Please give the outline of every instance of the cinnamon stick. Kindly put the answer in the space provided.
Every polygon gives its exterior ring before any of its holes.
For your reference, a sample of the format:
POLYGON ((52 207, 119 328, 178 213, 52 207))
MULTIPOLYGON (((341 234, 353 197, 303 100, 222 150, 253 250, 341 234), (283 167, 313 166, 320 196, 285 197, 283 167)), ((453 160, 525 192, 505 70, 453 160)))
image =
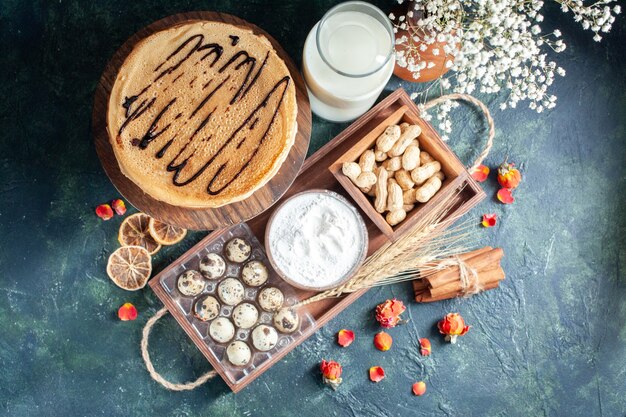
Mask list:
POLYGON ((413 280, 413 285, 414 293, 416 294, 419 292, 423 292, 423 291, 428 289, 428 285, 424 280, 420 279, 417 279, 413 280))
MULTIPOLYGON (((501 281, 505 278, 504 270, 498 266, 498 267, 486 270, 477 270, 477 278, 479 287, 485 288, 491 284, 501 281)), ((430 288, 429 291, 432 297, 438 297, 446 294, 450 295, 458 293, 463 290, 460 278, 457 278, 456 280, 440 286, 430 288)), ((474 279, 471 276, 470 279, 474 279)))
MULTIPOLYGON (((477 271, 486 269, 498 264, 504 253, 501 248, 497 248, 481 252, 467 259, 462 260, 466 263, 468 267, 472 268, 477 271)), ((423 278, 431 288, 436 288, 451 283, 459 281, 460 274, 460 270, 458 266, 454 266, 442 270, 436 273, 430 275, 423 278)))
MULTIPOLYGON (((416 301, 419 302, 424 303, 440 301, 447 299, 455 298, 463 295, 459 292, 457 293, 447 294, 441 295, 437 297, 431 296, 429 291, 415 296, 416 301)), ((500 281, 496 281, 489 284, 484 287, 484 290, 489 290, 497 288, 499 285, 500 281)))
MULTIPOLYGON (((458 258, 465 262, 471 258, 477 255, 482 254, 489 251, 493 249, 490 245, 482 248, 478 249, 458 255, 458 258)), ((433 272, 431 268, 427 268, 419 271, 422 278, 427 276, 431 276, 438 273, 440 273, 444 270, 437 270, 433 272)))

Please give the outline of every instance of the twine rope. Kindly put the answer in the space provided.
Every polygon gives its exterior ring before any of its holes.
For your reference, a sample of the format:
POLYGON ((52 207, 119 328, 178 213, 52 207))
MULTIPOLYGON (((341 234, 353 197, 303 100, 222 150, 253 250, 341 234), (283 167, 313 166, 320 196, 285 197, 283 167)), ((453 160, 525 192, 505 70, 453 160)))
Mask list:
MULTIPOLYGON (((140 343, 142 357, 149 373, 153 380, 170 390, 179 391, 192 390, 203 384, 217 375, 216 370, 210 370, 194 381, 190 381, 186 383, 173 383, 167 380, 160 374, 155 369, 148 350, 150 334, 154 325, 159 320, 169 312, 164 306, 152 317, 147 322, 143 330, 141 344, 140 343)), ((485 118, 489 128, 487 140, 485 147, 471 166, 470 170, 476 169, 484 160, 488 155, 493 145, 493 141, 495 134, 495 127, 493 119, 487 107, 479 100, 467 94, 452 93, 435 98, 424 104, 423 108, 425 111, 449 100, 464 101, 471 103, 480 109, 485 118)), ((478 281, 478 275, 476 270, 470 267, 463 261, 456 256, 455 258, 441 262, 439 266, 442 269, 449 266, 458 266, 459 268, 463 296, 468 297, 478 293, 484 289, 478 281)))
POLYGON ((423 109, 426 111, 431 108, 450 100, 463 101, 469 102, 478 108, 483 114, 488 125, 488 135, 485 147, 474 162, 470 169, 470 171, 477 169, 488 155, 493 145, 493 141, 495 134, 495 127, 493 119, 489 110, 486 105, 476 98, 470 95, 457 93, 453 93, 445 95, 433 99, 424 104, 423 109))
POLYGON ((464 261, 458 256, 453 257, 439 262, 436 269, 440 270, 452 267, 458 267, 461 285, 461 294, 465 297, 469 297, 478 293, 484 290, 483 286, 480 283, 478 277, 478 272, 464 261))
POLYGON ((208 381, 218 374, 214 369, 207 372, 194 381, 190 381, 186 383, 173 383, 167 380, 160 374, 156 371, 151 360, 148 348, 148 340, 153 327, 159 319, 160 319, 169 312, 164 306, 152 317, 147 322, 142 332, 141 349, 141 354, 149 373, 153 380, 154 380, 169 390, 178 391, 192 390, 208 381))

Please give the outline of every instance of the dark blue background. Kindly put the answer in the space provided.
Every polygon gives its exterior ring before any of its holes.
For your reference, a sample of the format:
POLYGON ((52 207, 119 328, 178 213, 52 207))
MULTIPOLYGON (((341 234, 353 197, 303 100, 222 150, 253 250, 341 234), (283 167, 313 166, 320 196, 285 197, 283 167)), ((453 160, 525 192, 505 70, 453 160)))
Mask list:
MULTIPOLYGON (((503 207, 492 198, 497 188, 493 179, 483 185, 490 197, 468 215, 478 222, 483 212, 497 212, 501 218, 495 228, 481 231, 484 244, 504 247, 507 278, 500 289, 468 299, 421 305, 412 302, 409 283, 372 290, 241 393, 233 396, 219 378, 192 392, 169 392, 151 380, 141 360, 138 347, 143 324, 161 305, 149 289, 132 294, 112 285, 105 273, 106 257, 117 247, 116 236, 120 218, 104 223, 93 214, 95 205, 118 196, 96 158, 90 130, 90 116, 94 89, 107 61, 126 38, 150 22, 174 13, 193 10, 216 10, 235 14, 268 30, 299 64, 305 35, 334 1, 90 1, 36 1, 2 0, 0 12, 0 416, 192 416, 291 416, 507 415, 626 416, 626 253, 624 212, 626 177, 626 85, 624 15, 602 43, 596 43, 556 7, 550 6, 543 27, 560 27, 569 48, 556 58, 568 75, 553 85, 560 101, 555 110, 539 115, 529 110, 496 111, 500 98, 482 97, 493 110, 497 128, 495 147, 486 162, 493 168, 507 155, 521 166, 524 177, 514 205, 503 207), (394 347, 386 353, 375 351, 371 338, 377 330, 371 311, 377 303, 394 296, 408 303, 410 324, 391 330, 394 347), (433 324, 448 311, 459 311, 474 328, 455 346, 444 344, 433 324), (316 366, 322 358, 339 360, 344 366, 344 383, 336 393, 321 386, 316 366), (141 312, 138 321, 122 323, 114 316, 118 305, 131 300, 141 312), (355 330, 358 339, 346 350, 335 345, 334 333, 343 327, 355 330), (374 364, 384 366, 388 377, 378 385, 367 380, 367 369, 374 364), (433 341, 433 356, 419 357, 417 338, 427 336, 433 341), (428 382, 428 393, 419 399, 410 393, 416 379, 428 382)), ((151 349, 158 369, 172 380, 190 380, 209 370, 209 365, 172 319, 167 317, 154 330, 151 349)), ((465 106, 455 111, 451 145, 468 164, 477 154, 485 135, 483 122, 465 106)), ((314 119, 311 153, 347 126, 314 119)), ((162 250, 155 258, 155 270, 160 270, 204 236, 194 232, 180 245, 162 250)), ((384 95, 400 86, 412 91, 424 87, 391 79, 384 95)), ((376 3, 388 11, 396 2, 389 0, 376 3)))

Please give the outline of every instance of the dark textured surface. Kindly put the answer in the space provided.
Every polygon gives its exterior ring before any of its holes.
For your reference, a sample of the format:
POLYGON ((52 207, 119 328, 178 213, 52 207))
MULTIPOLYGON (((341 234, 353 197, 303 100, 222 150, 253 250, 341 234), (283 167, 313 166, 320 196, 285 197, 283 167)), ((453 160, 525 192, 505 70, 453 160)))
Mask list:
MULTIPOLYGON (((507 254, 503 264, 509 276, 500 289, 473 298, 426 305, 411 303, 410 284, 372 290, 240 394, 232 395, 222 381, 216 379, 192 392, 172 393, 149 379, 138 349, 142 325, 161 306, 149 289, 127 294, 110 283, 104 269, 108 254, 117 247, 116 233, 120 218, 103 223, 93 213, 94 206, 117 195, 96 158, 89 125, 93 91, 106 62, 120 44, 135 31, 154 20, 176 12, 205 9, 231 12, 268 30, 298 62, 307 32, 333 1, 189 1, 31 2, 4 0, 0 3, 0 198, 0 416, 126 416, 335 415, 339 416, 458 415, 547 415, 626 416, 626 275, 624 268, 626 249, 623 206, 626 202, 626 71, 623 15, 603 43, 597 44, 559 11, 550 12, 544 26, 559 25, 570 47, 557 58, 569 74, 555 83, 560 105, 541 116, 526 110, 494 112, 497 128, 496 145, 487 162, 495 166, 507 154, 521 165, 525 177, 514 205, 505 207, 490 198, 471 213, 478 220, 482 212, 498 212, 501 220, 496 228, 483 231, 485 244, 503 246, 507 254), (391 330, 395 344, 389 352, 376 352, 371 342, 376 329, 371 309, 379 302, 394 295, 409 304, 410 325, 391 330), (448 311, 459 311, 474 328, 455 346, 444 344, 433 325, 448 311), (339 360, 344 366, 344 383, 336 393, 321 386, 316 368, 322 358, 339 360), (114 312, 126 300, 135 303, 141 313, 137 321, 121 323, 114 312), (334 332, 344 327, 356 330, 357 340, 346 350, 334 344, 334 332), (380 385, 368 382, 366 370, 373 365, 384 365, 388 376, 380 385), (426 336, 433 341, 433 356, 424 359, 418 355, 417 338, 426 336), (428 383, 428 394, 418 399, 410 393, 411 384, 421 378, 428 383)), ((208 364, 170 317, 154 329, 151 349, 158 369, 171 380, 189 380, 208 370, 208 364)), ((477 152, 484 126, 464 107, 454 113, 454 148, 467 163, 477 152)), ((160 270, 203 236, 196 232, 175 248, 163 249, 156 258, 155 269, 160 270)), ((312 151, 346 127, 314 119, 312 151)), ((493 180, 484 185, 490 197, 497 189, 493 180)), ((402 84, 396 79, 390 80, 387 93, 402 84)), ((391 0, 377 4, 390 8, 391 0)))

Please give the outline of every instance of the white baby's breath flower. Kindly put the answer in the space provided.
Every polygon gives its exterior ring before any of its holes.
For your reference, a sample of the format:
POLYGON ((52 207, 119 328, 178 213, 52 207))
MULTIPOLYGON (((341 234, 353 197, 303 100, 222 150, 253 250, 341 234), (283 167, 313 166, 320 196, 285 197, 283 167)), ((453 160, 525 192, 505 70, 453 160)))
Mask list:
MULTIPOLYGON (((410 95, 412 99, 426 102, 429 91, 452 92, 471 94, 477 91, 487 94, 497 94, 505 90, 504 100, 497 105, 501 109, 516 108, 519 103, 527 103, 528 107, 538 112, 554 108, 557 100, 550 90, 556 75, 565 76, 566 71, 548 58, 548 49, 558 53, 567 49, 560 30, 556 29, 551 33, 543 34, 539 23, 544 22, 544 0, 415 0, 413 9, 399 19, 390 13, 390 17, 394 22, 394 31, 406 29, 409 33, 398 42, 396 61, 398 65, 411 71, 413 78, 419 81, 422 71, 442 65, 451 71, 433 81, 433 89, 427 88, 424 93, 410 95), (442 64, 426 59, 424 53, 430 50, 433 56, 446 56, 442 64)), ((621 13, 621 7, 613 0, 588 0, 554 0, 585 30, 591 30, 595 41, 600 41, 603 33, 609 32, 617 14, 621 13)), ((450 110, 458 104, 451 102, 438 106, 436 115, 439 128, 445 136, 453 130, 449 116, 450 110)), ((424 116, 430 118, 429 113, 423 112, 424 116)))

